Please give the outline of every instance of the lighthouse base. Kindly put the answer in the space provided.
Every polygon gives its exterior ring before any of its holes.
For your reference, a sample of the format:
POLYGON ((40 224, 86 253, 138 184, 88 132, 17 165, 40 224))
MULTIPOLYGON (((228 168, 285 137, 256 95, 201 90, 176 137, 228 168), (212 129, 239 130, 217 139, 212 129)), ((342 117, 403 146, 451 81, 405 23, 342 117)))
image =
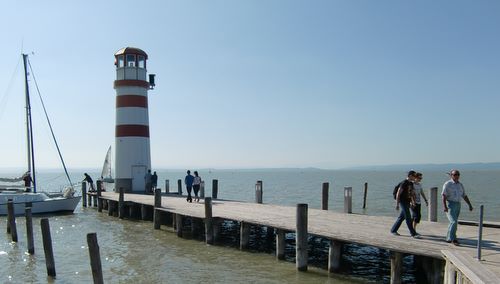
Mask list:
POLYGON ((120 188, 123 188, 124 192, 128 193, 132 192, 132 179, 130 178, 119 178, 121 179, 115 178, 115 186, 114 190, 115 192, 119 192, 120 188))

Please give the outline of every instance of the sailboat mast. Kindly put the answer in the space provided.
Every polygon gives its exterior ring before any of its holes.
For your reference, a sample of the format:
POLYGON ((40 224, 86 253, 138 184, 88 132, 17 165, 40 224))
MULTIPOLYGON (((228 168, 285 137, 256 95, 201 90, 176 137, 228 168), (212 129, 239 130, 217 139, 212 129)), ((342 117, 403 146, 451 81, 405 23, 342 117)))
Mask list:
POLYGON ((25 79, 25 85, 26 107, 26 123, 27 145, 27 150, 28 170, 31 176, 33 185, 33 192, 36 192, 36 187, 35 166, 34 155, 33 134, 32 129, 31 108, 29 90, 28 79, 27 62, 28 54, 22 54, 23 56, 24 71, 25 79))

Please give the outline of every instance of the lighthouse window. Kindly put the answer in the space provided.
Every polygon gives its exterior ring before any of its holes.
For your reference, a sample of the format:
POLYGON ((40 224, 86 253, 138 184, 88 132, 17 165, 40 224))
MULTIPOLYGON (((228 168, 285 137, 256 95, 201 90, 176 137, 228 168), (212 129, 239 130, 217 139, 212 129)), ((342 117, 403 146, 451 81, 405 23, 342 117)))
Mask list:
POLYGON ((135 55, 131 54, 127 54, 129 55, 126 55, 126 59, 127 63, 126 63, 128 67, 134 67, 136 66, 135 55))
POLYGON ((120 68, 125 66, 124 60, 124 56, 122 55, 121 55, 117 57, 117 60, 118 66, 116 67, 120 68))
POLYGON ((145 57, 142 55, 138 55, 138 67, 141 68, 145 68, 145 57))

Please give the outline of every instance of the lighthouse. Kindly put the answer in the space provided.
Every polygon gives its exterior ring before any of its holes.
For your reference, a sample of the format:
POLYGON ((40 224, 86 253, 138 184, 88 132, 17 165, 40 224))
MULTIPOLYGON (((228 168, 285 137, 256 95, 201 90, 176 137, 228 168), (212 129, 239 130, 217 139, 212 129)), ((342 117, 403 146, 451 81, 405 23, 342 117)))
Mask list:
POLYGON ((117 193, 121 187, 126 192, 145 193, 145 175, 151 168, 150 139, 148 107, 148 91, 154 87, 154 74, 149 75, 149 83, 146 79, 147 75, 147 64, 148 55, 142 50, 137 48, 127 47, 121 49, 115 53, 116 79, 114 82, 114 88, 116 91, 116 117, 115 140, 115 190, 117 193))

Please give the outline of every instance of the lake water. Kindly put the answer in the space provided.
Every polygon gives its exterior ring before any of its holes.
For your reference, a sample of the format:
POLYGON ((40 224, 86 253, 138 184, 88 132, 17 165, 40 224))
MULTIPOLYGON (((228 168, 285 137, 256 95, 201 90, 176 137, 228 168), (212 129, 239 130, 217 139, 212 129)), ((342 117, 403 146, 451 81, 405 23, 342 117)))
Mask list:
MULTIPOLYGON (((86 233, 97 232, 105 283, 133 282, 142 283, 216 283, 241 282, 266 283, 342 283, 387 282, 389 270, 387 253, 372 248, 350 247, 345 252, 346 261, 352 261, 352 267, 345 268, 343 273, 329 276, 324 269, 310 266, 308 273, 298 273, 292 261, 277 261, 273 254, 241 252, 233 246, 207 246, 201 241, 178 238, 170 229, 154 230, 151 222, 122 220, 99 213, 95 209, 78 207, 75 214, 50 217, 57 276, 55 280, 47 278, 40 229, 40 217, 34 218, 35 244, 35 256, 27 255, 24 218, 17 218, 19 243, 12 243, 5 232, 6 218, 0 216, 0 283, 76 283, 92 281, 86 239, 86 233), (380 264, 380 259, 385 259, 385 263, 380 264)), ((395 184, 404 178, 405 172, 373 171, 289 170, 200 170, 200 174, 206 182, 206 195, 210 197, 212 179, 219 179, 219 198, 254 202, 255 181, 263 180, 264 202, 294 206, 298 203, 308 203, 311 208, 321 208, 321 186, 323 182, 330 182, 330 210, 343 212, 343 186, 353 186, 353 212, 362 214, 396 216, 392 191, 395 184), (368 185, 367 209, 362 210, 363 186, 366 181, 368 185)), ((500 171, 462 171, 461 179, 474 206, 478 209, 480 204, 485 205, 485 219, 489 221, 500 221, 497 196, 500 171)), ((65 180, 61 174, 42 173, 38 175, 39 189, 62 189, 65 180)), ((183 179, 185 171, 158 171, 160 188, 165 189, 165 179, 169 179, 171 191, 177 191, 177 179, 183 179)), ((442 172, 424 172, 423 185, 425 189, 436 186, 440 189, 447 176, 442 172)), ((460 219, 477 220, 479 209, 472 212, 463 209, 460 219)), ((72 173, 73 182, 83 180, 83 173, 72 173)), ((440 204, 438 221, 443 222, 447 221, 440 204)), ((94 179, 98 174, 89 172, 94 179)), ((423 218, 427 218, 427 213, 423 212, 423 218)))

